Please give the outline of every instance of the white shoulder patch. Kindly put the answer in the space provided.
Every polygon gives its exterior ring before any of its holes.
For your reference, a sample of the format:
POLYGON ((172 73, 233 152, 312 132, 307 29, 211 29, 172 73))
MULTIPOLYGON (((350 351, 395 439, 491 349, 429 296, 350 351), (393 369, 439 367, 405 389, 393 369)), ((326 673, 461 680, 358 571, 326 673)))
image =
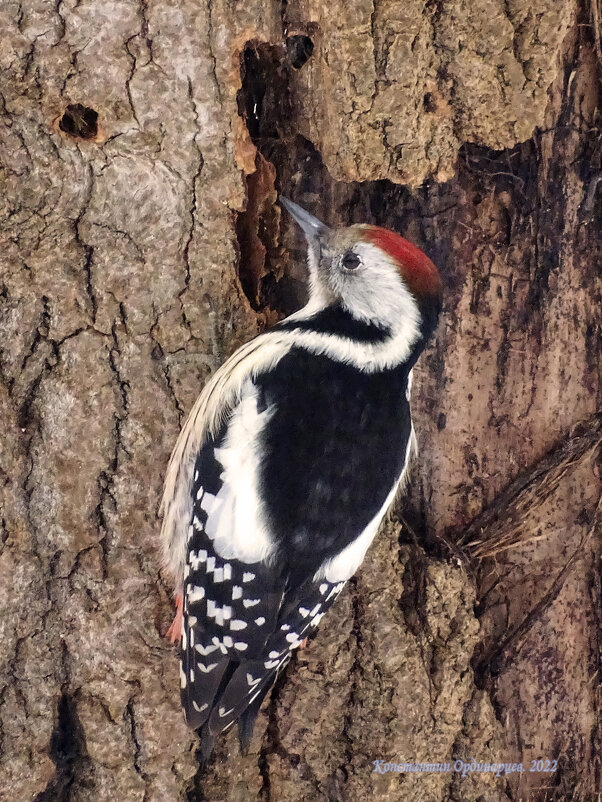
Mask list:
POLYGON ((269 556, 273 549, 273 543, 268 531, 258 491, 258 476, 260 468, 258 445, 259 436, 270 417, 270 410, 257 412, 257 388, 249 381, 243 386, 241 401, 232 414, 223 446, 215 451, 215 457, 224 469, 221 475, 222 485, 208 514, 205 531, 212 540, 215 553, 225 559, 236 559, 246 563, 258 562, 269 556))

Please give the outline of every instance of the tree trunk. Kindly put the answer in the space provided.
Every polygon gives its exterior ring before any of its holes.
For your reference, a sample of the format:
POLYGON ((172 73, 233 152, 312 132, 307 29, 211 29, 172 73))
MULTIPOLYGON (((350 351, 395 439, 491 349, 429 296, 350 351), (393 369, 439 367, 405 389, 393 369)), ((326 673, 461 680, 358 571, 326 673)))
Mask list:
POLYGON ((7 0, 0 8, 2 227, 0 307, 2 438, 0 801, 269 800, 449 800, 590 799, 601 786, 599 713, 600 577, 598 562, 600 503, 600 247, 602 150, 599 128, 602 56, 598 2, 508 0, 271 2, 85 0, 7 0), (236 347, 303 302, 303 243, 275 205, 277 188, 329 223, 369 222, 391 227, 421 245, 441 269, 445 285, 444 313, 435 339, 416 370, 412 406, 420 449, 408 495, 308 648, 297 654, 260 714, 249 757, 239 756, 234 733, 220 740, 213 761, 203 771, 179 710, 177 653, 163 638, 173 611, 158 557, 158 505, 165 467, 184 417, 214 367, 236 347), (454 771, 454 760, 523 764, 525 772, 454 771), (451 763, 450 771, 397 771, 409 763, 451 763), (559 761, 555 772, 529 772, 536 759, 559 761))

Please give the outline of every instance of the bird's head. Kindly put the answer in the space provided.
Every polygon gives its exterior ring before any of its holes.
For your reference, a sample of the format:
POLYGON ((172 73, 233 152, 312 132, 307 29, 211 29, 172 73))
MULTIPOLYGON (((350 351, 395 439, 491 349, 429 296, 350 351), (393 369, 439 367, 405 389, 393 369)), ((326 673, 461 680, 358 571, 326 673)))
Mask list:
POLYGON ((436 267, 423 251, 396 233, 377 226, 359 224, 332 230, 295 203, 281 196, 280 203, 302 228, 308 243, 308 259, 310 274, 310 304, 318 306, 340 305, 356 319, 389 328, 393 331, 410 324, 425 341, 436 326, 441 307, 441 281, 436 267))

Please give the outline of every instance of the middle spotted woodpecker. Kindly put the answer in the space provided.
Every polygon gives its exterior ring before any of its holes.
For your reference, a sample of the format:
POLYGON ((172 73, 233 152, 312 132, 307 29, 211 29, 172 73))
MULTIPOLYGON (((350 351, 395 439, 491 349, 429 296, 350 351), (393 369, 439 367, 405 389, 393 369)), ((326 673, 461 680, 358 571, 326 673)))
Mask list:
POLYGON ((301 227, 308 241, 309 299, 307 306, 237 350, 213 376, 195 403, 182 430, 169 463, 162 505, 164 559, 175 585, 177 614, 168 635, 181 642, 181 700, 189 726, 201 729, 201 749, 209 755, 215 737, 238 721, 242 749, 246 752, 259 706, 291 654, 315 629, 348 580, 359 567, 405 475, 414 441, 409 402, 412 369, 436 326, 441 306, 441 283, 436 267, 422 251, 392 231, 365 224, 332 230, 290 200, 279 201, 301 227))

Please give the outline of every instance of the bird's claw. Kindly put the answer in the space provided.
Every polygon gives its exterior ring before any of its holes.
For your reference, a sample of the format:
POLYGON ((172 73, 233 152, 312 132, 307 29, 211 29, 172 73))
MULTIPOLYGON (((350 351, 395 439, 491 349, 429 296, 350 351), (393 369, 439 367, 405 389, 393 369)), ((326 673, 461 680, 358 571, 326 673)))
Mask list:
POLYGON ((183 596, 179 594, 176 598, 176 614, 172 623, 164 636, 173 644, 180 643, 182 636, 183 612, 183 596))

